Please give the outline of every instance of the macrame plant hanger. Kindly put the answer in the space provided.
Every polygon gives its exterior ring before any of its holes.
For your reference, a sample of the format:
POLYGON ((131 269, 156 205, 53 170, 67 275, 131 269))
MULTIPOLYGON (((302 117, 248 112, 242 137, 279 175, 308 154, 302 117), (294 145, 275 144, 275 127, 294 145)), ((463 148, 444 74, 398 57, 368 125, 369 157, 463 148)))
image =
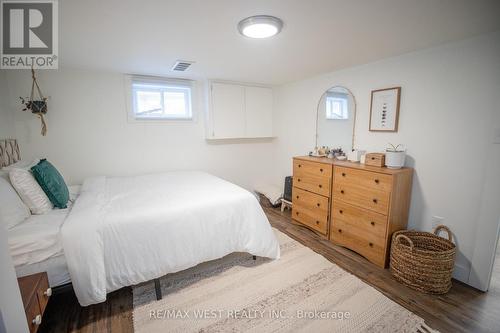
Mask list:
POLYGON ((38 84, 33 67, 31 68, 32 76, 32 84, 30 97, 32 113, 36 115, 40 118, 41 122, 41 136, 45 136, 47 132, 47 126, 43 114, 47 112, 47 107, 46 102, 47 98, 44 97, 38 84), (43 101, 45 105, 44 107, 35 104, 36 100, 35 99, 35 87, 38 94, 39 101, 43 101))

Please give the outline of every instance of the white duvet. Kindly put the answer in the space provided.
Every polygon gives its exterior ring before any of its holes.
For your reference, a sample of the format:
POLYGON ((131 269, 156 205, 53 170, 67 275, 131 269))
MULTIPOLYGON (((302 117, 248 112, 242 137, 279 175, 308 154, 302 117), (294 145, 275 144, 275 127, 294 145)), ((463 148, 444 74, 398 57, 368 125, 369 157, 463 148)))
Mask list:
POLYGON ((169 173, 131 177, 98 177, 85 180, 80 194, 62 228, 62 238, 64 251, 74 289, 80 304, 84 306, 105 301, 107 293, 125 286, 137 284, 194 266, 200 263, 222 257, 233 252, 247 252, 253 255, 278 259, 279 255, 279 244, 265 215, 255 197, 249 192, 233 184, 202 172, 171 172, 169 173))

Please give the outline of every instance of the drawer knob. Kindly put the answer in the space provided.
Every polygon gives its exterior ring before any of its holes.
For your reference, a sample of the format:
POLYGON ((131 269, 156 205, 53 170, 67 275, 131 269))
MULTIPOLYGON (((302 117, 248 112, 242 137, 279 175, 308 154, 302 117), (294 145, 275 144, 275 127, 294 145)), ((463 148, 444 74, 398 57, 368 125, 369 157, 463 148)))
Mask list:
POLYGON ((371 225, 374 226, 375 226, 375 222, 371 221, 371 225))
POLYGON ((33 318, 32 323, 36 325, 40 325, 42 322, 42 317, 39 313, 38 315, 36 315, 34 319, 33 318))
POLYGON ((300 164, 298 164, 298 167, 301 168, 303 166, 300 164))
POLYGON ((300 212, 296 211, 296 215, 299 215, 299 213, 300 212))
POLYGON ((320 203, 317 203, 317 207, 320 207, 320 203))
POLYGON ((342 214, 343 214, 343 210, 339 210, 339 213, 342 214))
POLYGON ((299 196, 297 194, 296 199, 299 199, 299 196))
POLYGON ((299 182, 302 180, 299 178, 296 180, 299 182))
POLYGON ((369 245, 371 247, 373 247, 373 243, 370 242, 369 245))
POLYGON ((344 194, 345 193, 344 190, 339 191, 342 193, 340 194, 344 194))
POLYGON ((320 168, 320 172, 323 172, 323 170, 324 169, 320 168))
POLYGON ((377 199, 373 199, 373 203, 377 204, 378 202, 378 200, 377 199))
POLYGON ((319 225, 320 223, 320 221, 316 221, 316 224, 319 225))
POLYGON ((49 286, 49 288, 47 288, 46 292, 45 290, 43 294, 48 297, 52 296, 52 290, 49 286))
POLYGON ((338 229, 338 232, 341 233, 342 233, 342 229, 338 229))
POLYGON ((371 157, 371 160, 375 160, 376 158, 375 157, 371 157))
POLYGON ((317 185, 320 187, 318 188, 322 188, 322 185, 321 184, 317 185))
POLYGON ((341 175, 344 177, 347 175, 343 172, 341 175))
POLYGON ((374 182, 377 184, 379 184, 379 179, 375 179, 374 182))

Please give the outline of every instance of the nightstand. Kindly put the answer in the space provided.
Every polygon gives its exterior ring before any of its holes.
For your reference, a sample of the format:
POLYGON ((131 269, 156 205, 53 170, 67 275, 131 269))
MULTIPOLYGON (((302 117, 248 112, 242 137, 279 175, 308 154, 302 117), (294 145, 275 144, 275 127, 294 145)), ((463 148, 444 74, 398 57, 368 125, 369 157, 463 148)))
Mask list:
POLYGON ((42 321, 43 314, 52 292, 51 288, 49 287, 47 273, 44 272, 18 278, 18 282, 29 328, 31 333, 36 332, 42 321))

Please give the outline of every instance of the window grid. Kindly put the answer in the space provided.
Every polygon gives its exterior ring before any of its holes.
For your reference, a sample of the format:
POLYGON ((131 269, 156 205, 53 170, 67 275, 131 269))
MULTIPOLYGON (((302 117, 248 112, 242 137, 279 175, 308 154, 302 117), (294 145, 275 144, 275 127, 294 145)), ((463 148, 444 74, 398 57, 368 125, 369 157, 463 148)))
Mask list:
POLYGON ((136 120, 189 120, 193 119, 191 105, 191 87, 186 84, 176 84, 172 82, 152 80, 149 82, 145 80, 136 81, 132 80, 133 115, 136 120), (159 95, 154 98, 154 94, 150 95, 149 100, 145 93, 156 93, 159 95), (179 103, 179 98, 183 98, 183 102, 179 103))
POLYGON ((347 120, 349 116, 348 115, 347 99, 345 98, 328 96, 326 99, 326 119, 337 120, 347 120))

